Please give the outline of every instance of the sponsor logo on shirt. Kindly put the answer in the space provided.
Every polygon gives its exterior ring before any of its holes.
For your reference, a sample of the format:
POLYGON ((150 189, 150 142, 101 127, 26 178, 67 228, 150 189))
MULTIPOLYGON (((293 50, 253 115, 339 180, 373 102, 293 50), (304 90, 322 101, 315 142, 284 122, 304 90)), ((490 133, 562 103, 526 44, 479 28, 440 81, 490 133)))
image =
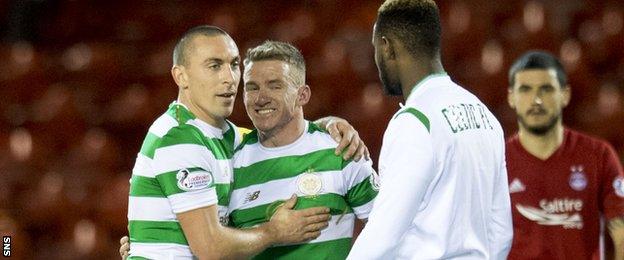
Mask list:
POLYGON ((616 195, 620 197, 624 197, 624 178, 620 177, 618 177, 614 179, 613 183, 613 187, 616 195))
POLYGON ((583 201, 579 199, 556 198, 552 200, 542 199, 539 203, 540 208, 518 204, 515 206, 518 212, 527 219, 534 221, 541 225, 554 226, 559 225, 566 229, 583 229, 583 221, 580 212, 583 207, 583 201))
POLYGON ((246 197, 244 202, 242 203, 247 203, 255 200, 258 199, 261 191, 258 190, 258 191, 251 192, 246 194, 246 197))
POLYGON ((526 188, 524 184, 517 178, 513 178, 515 179, 510 183, 509 188, 509 193, 513 193, 522 192, 526 190, 526 188))
POLYGON ((570 187, 574 190, 577 191, 581 191, 585 189, 587 185, 587 179, 584 173, 584 167, 581 165, 576 165, 571 167, 571 172, 569 182, 570 187))
POLYGON ((176 175, 178 188, 185 191, 190 191, 199 190, 210 186, 213 182, 212 172, 201 170, 190 171, 189 169, 181 169, 176 175))

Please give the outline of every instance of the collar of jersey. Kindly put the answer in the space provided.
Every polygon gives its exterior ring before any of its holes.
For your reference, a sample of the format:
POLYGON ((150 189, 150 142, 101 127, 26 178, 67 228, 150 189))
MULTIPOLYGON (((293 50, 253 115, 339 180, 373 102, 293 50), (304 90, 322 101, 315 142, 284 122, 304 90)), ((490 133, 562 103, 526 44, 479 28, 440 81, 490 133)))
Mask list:
POLYGON ((280 151, 290 149, 290 148, 295 146, 303 140, 306 135, 308 131, 310 122, 306 120, 305 121, 305 127, 301 135, 293 142, 292 143, 281 146, 275 147, 267 147, 263 145, 262 144, 258 138, 258 144, 261 150, 270 151, 268 152, 280 151))
MULTIPOLYGON (((438 79, 439 78, 449 78, 448 74, 445 72, 441 72, 439 73, 430 74, 417 83, 412 89, 409 96, 407 98, 405 104, 407 104, 418 95, 416 94, 420 92, 424 89, 426 89, 426 85, 427 86, 432 84, 426 84, 427 82, 438 79)), ((401 108, 405 105, 401 103, 400 103, 401 108)))
POLYGON ((223 129, 213 126, 196 117, 188 108, 187 106, 177 101, 173 101, 169 108, 171 109, 178 105, 181 109, 177 110, 181 114, 181 118, 186 119, 182 122, 177 122, 181 124, 190 123, 187 121, 191 121, 191 124, 197 126, 206 136, 206 133, 211 133, 217 137, 221 137, 230 127, 230 123, 226 119, 226 123, 223 129))

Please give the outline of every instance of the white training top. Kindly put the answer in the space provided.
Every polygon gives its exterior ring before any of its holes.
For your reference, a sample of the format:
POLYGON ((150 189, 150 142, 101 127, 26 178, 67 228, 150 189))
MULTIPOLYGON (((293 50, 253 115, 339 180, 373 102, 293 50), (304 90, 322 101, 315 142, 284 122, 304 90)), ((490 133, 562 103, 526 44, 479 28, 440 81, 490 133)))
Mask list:
POLYGON ((352 248, 348 259, 505 259, 511 247, 513 231, 505 161, 503 130, 498 121, 478 98, 453 82, 446 74, 429 75, 417 85, 407 99, 406 105, 393 116, 384 135, 379 164, 381 188, 375 202, 367 224, 352 248))

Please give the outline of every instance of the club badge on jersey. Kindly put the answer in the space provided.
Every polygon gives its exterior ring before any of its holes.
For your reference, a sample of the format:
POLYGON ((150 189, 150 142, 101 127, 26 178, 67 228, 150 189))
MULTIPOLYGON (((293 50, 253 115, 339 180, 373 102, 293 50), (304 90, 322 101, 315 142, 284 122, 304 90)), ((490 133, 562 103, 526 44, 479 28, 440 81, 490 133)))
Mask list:
POLYGON ((617 177, 613 182, 613 187, 616 195, 620 197, 624 197, 624 178, 620 177, 617 177))
POLYGON ((297 184, 298 190, 302 195, 307 196, 314 196, 320 194, 323 184, 321 177, 314 173, 312 169, 310 169, 304 173, 299 175, 296 182, 297 184))
POLYGON ((569 181, 569 184, 572 189, 576 191, 581 191, 585 189, 587 185, 588 182, 584 172, 584 168, 583 165, 575 165, 570 168, 571 169, 571 173, 569 181))

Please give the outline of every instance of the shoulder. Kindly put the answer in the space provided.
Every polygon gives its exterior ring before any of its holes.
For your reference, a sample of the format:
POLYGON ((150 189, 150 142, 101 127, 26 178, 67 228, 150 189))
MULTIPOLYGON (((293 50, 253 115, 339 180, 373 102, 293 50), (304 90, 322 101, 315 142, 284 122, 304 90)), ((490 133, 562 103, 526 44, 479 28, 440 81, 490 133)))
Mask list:
POLYGON ((331 136, 327 131, 328 130, 324 129, 312 122, 308 122, 308 127, 307 132, 303 133, 308 136, 309 139, 313 141, 312 144, 317 143, 323 146, 330 146, 334 147, 338 144, 331 136))
POLYGON ((208 140, 200 130, 191 125, 182 124, 172 128, 155 144, 153 149, 154 153, 153 160, 162 160, 169 161, 171 157, 180 159, 185 158, 184 161, 196 161, 197 158, 213 158, 218 159, 225 157, 221 151, 213 145, 209 145, 208 140), (210 155, 210 157, 205 156, 210 155))
POLYGON ((165 113, 156 120, 149 129, 141 148, 140 153, 150 158, 153 158, 155 150, 164 147, 173 145, 179 143, 196 143, 200 142, 199 139, 198 130, 191 127, 187 125, 181 124, 169 114, 165 113))
POLYGON ((521 144, 519 138, 518 133, 515 133, 515 134, 505 140, 505 155, 507 164, 509 165, 513 164, 516 160, 520 160, 522 159, 518 158, 522 156, 524 149, 521 144))
POLYGON ((512 149, 516 147, 513 147, 520 143, 518 133, 515 133, 515 134, 511 136, 505 140, 505 145, 507 149, 512 149))
POLYGON ((149 129, 148 132, 159 137, 161 137, 165 135, 170 129, 179 125, 178 121, 170 115, 167 112, 156 119, 149 129))
POLYGON ((336 155, 334 151, 338 144, 325 129, 322 129, 310 121, 308 128, 308 131, 303 134, 307 136, 306 137, 299 147, 300 153, 311 158, 318 158, 326 162, 332 162, 341 164, 340 169, 352 171, 358 169, 355 166, 366 164, 365 160, 361 160, 358 162, 353 161, 352 159, 346 160, 340 155, 336 155))
POLYGON ((424 113, 422 109, 414 108, 416 107, 406 106, 400 110, 393 116, 393 120, 396 120, 399 124, 405 122, 417 120, 419 122, 430 132, 431 122, 428 116, 424 113))
POLYGON ((612 150, 611 145, 605 140, 601 138, 593 136, 574 130, 565 127, 564 133, 566 140, 568 148, 574 150, 586 152, 603 152, 607 151, 612 150))
POLYGON ((171 128, 162 138, 158 146, 161 147, 169 146, 179 144, 193 144, 204 145, 205 138, 202 132, 196 127, 192 125, 186 124, 181 124, 171 128))

